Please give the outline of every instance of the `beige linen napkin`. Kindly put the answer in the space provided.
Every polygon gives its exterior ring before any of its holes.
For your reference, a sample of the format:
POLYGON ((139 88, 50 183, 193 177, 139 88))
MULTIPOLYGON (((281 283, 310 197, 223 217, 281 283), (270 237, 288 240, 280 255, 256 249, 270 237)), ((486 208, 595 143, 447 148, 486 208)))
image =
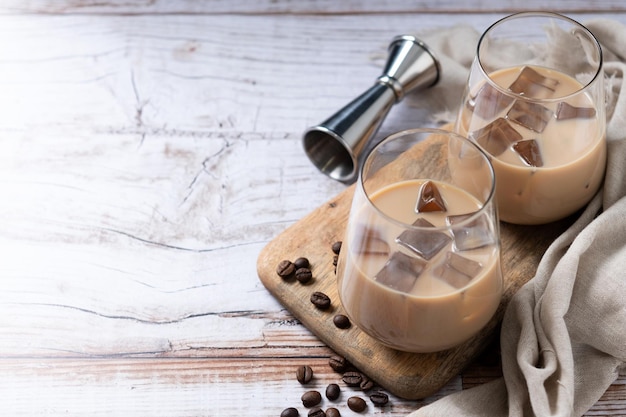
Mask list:
MULTIPOLYGON (((607 103, 608 164, 604 186, 573 225, 551 245, 543 257, 536 274, 512 299, 506 310, 501 328, 501 343, 503 378, 474 388, 449 395, 412 413, 409 417, 450 416, 580 416, 592 407, 621 372, 626 370, 626 66, 626 25, 610 20, 594 20, 584 24, 596 35, 603 47, 608 96, 607 103)), ((443 74, 439 85, 408 103, 415 106, 429 106, 441 121, 450 121, 456 113, 471 62, 474 56, 479 34, 469 27, 455 27, 432 34, 419 35, 433 50, 442 62, 443 74)))

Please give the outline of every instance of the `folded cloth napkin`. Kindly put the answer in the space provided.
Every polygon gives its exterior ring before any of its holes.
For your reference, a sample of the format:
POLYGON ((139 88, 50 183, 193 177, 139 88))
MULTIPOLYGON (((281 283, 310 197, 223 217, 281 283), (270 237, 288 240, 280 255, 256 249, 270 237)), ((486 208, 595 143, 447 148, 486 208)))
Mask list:
MULTIPOLYGON (((607 121, 608 161, 604 185, 573 225, 552 244, 542 258, 535 276, 514 295, 506 309, 501 328, 502 378, 477 387, 449 395, 412 413, 409 417, 450 416, 580 416, 591 408, 626 367, 626 208, 626 25, 610 20, 594 20, 584 23, 602 44, 607 82, 607 121)), ((454 119, 480 34, 470 27, 458 26, 428 34, 419 35, 440 58, 443 70, 440 84, 408 103, 435 109, 440 122, 454 119)))

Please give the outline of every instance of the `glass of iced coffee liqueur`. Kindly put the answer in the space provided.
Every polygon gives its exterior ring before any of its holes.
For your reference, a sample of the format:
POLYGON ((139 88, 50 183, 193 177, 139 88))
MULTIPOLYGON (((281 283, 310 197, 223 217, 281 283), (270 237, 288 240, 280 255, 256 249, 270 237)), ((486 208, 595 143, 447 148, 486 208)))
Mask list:
POLYGON ((452 132, 434 129, 413 129, 394 134, 386 138, 370 152, 360 170, 347 226, 337 265, 338 292, 347 314, 359 328, 388 347, 409 352, 433 352, 451 348, 469 339, 483 328, 493 316, 500 302, 503 286, 500 258, 499 224, 495 200, 495 175, 488 156, 474 143, 452 132))
POLYGON ((598 190, 604 177, 606 154, 605 125, 605 95, 601 48, 594 36, 582 25, 566 17, 553 13, 519 13, 507 17, 493 24, 480 38, 475 59, 471 68, 466 91, 455 126, 456 132, 475 141, 491 156, 497 179, 497 197, 501 220, 517 224, 543 224, 563 218, 574 213, 586 204, 598 190))

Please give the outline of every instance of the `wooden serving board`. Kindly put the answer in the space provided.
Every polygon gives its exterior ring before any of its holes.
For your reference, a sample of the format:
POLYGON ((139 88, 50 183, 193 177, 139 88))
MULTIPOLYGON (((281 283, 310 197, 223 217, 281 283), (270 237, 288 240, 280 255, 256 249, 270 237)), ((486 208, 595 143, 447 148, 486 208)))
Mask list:
POLYGON ((385 347, 353 325, 348 329, 339 329, 333 323, 334 314, 345 313, 338 297, 332 247, 333 242, 342 240, 352 200, 355 184, 335 197, 286 230, 264 247, 257 260, 257 271, 260 279, 265 286, 289 311, 326 344, 385 389, 397 396, 408 399, 419 399, 432 395, 459 373, 489 344, 502 318, 505 307, 515 292, 533 276, 541 257, 547 248, 572 222, 572 218, 541 226, 517 226, 501 222, 502 265, 505 281, 502 301, 494 317, 480 333, 458 347, 435 353, 422 354, 402 352, 385 347), (293 261, 299 257, 306 257, 310 260, 314 279, 305 285, 293 279, 285 281, 277 275, 276 268, 280 261, 286 259, 293 261), (310 302, 310 295, 316 291, 324 292, 332 299, 332 305, 329 310, 321 311, 310 302))

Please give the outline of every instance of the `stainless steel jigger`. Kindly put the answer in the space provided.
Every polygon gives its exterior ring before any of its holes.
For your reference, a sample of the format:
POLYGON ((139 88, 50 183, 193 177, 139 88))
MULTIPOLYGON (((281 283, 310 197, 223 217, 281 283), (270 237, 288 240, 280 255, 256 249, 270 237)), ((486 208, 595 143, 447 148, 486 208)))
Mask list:
POLYGON ((344 182, 351 182, 356 179, 361 155, 370 139, 375 135, 392 106, 401 100, 407 93, 433 86, 439 81, 440 66, 438 61, 423 42, 413 36, 403 35, 394 38, 389 47, 389 56, 383 72, 374 85, 321 124, 310 128, 304 134, 303 143, 306 154, 318 169, 333 179, 344 182))

